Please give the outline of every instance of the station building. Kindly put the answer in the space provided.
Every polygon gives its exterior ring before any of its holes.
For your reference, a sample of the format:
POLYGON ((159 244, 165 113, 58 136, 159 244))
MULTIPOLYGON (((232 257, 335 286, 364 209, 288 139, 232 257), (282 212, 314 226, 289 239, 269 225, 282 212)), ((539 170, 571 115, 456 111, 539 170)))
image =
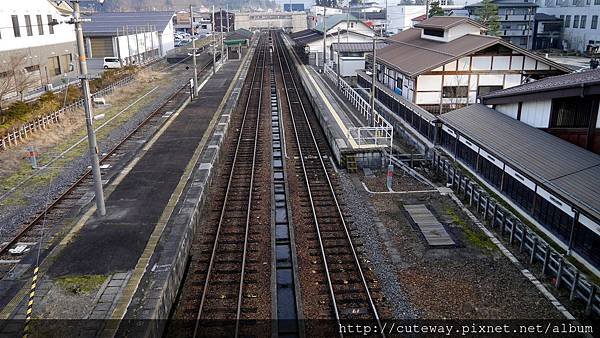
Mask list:
POLYGON ((600 182, 600 156, 481 104, 475 104, 438 116, 442 123, 440 145, 446 152, 476 176, 490 189, 500 196, 530 222, 562 248, 597 274, 600 273, 600 182))
POLYGON ((547 132, 600 155, 600 69, 596 69, 546 78, 545 79, 490 93, 482 97, 482 102, 487 105, 491 105, 494 109, 514 119, 547 132))
MULTIPOLYGON (((482 35, 482 25, 468 18, 462 17, 433 17, 387 39, 388 46, 377 51, 377 81, 392 91, 391 101, 396 94, 434 114, 442 113, 475 103, 477 98, 493 91, 516 86, 531 80, 568 73, 571 69, 511 44, 498 37, 482 35)), ((370 88, 371 75, 364 72, 358 72, 358 85, 364 88, 370 88)), ((371 69, 372 56, 367 56, 367 70, 371 69)))
MULTIPOLYGON (((372 52, 373 46, 372 42, 358 42, 354 43, 350 42, 335 42, 331 44, 329 54, 330 58, 330 62, 333 66, 333 69, 337 71, 337 67, 340 66, 340 75, 344 77, 355 77, 358 70, 365 69, 365 55, 372 52)), ((386 46, 386 42, 377 42, 375 46, 377 50, 386 46)), ((339 41, 342 41, 341 36, 339 41)))

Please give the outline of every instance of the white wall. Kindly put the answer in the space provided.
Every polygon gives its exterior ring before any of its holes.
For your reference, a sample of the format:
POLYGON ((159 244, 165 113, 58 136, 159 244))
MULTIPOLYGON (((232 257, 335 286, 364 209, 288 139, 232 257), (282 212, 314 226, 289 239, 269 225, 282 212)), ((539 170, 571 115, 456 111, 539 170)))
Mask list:
POLYGON ((496 105, 496 110, 514 119, 518 118, 517 117, 518 111, 518 103, 509 103, 511 104, 506 104, 496 105))
MULTIPOLYGON (((371 37, 351 33, 342 33, 339 38, 340 42, 370 42, 372 41, 371 37)), ((316 52, 323 53, 323 40, 321 39, 308 44, 307 46, 309 49, 310 53, 316 52)), ((329 59, 330 44, 338 42, 338 38, 337 34, 334 36, 328 35, 326 40, 327 56, 329 59)))
POLYGON ((34 0, 16 1, 2 0, 2 4, 0 7, 0 52, 25 48, 56 44, 75 41, 74 26, 69 24, 63 23, 54 26, 54 34, 50 34, 47 15, 51 15, 60 22, 68 20, 69 18, 61 16, 57 9, 50 4, 47 0, 34 0), (15 37, 13 30, 12 15, 17 15, 20 28, 20 37, 15 37), (31 19, 32 31, 33 35, 28 37, 25 19, 25 15, 29 15, 31 19), (41 15, 42 19, 44 34, 40 35, 38 31, 37 19, 36 15, 41 15))
POLYGON ((527 124, 537 128, 547 128, 549 124, 550 113, 551 107, 551 100, 529 101, 523 102, 521 112, 521 121, 527 124))
POLYGON ((419 5, 400 5, 394 6, 388 4, 388 25, 387 32, 391 34, 395 34, 402 31, 412 27, 412 19, 425 14, 425 6, 419 5))
MULTIPOLYGON (((171 19, 168 24, 161 33, 160 31, 155 39, 161 43, 160 53, 161 51, 161 56, 165 56, 167 51, 174 49, 174 32, 173 23, 171 19)), ((160 29, 159 27, 156 28, 160 29)))

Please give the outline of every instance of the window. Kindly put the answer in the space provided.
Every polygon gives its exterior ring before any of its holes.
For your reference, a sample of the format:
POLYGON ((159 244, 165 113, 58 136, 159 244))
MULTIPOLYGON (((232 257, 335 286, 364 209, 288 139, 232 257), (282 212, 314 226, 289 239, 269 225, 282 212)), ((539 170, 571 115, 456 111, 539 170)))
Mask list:
POLYGON ((478 153, 462 142, 458 141, 457 157, 461 159, 465 164, 474 169, 476 169, 478 157, 478 153))
POLYGON ((580 26, 581 29, 585 29, 586 27, 586 23, 587 17, 586 15, 582 15, 581 17, 580 26))
POLYGON ((27 35, 32 37, 33 33, 31 21, 30 15, 25 15, 25 20, 27 35))
POLYGON ((592 16, 591 23, 591 27, 589 28, 593 29, 597 29, 598 23, 598 15, 593 15, 595 16, 592 16))
POLYGON ((566 15, 564 23, 564 27, 567 28, 571 27, 570 26, 571 19, 571 15, 566 15))
POLYGON ((444 30, 440 29, 427 29, 427 28, 423 30, 423 34, 426 35, 438 37, 444 37, 444 30))
POLYGON ((484 156, 479 156, 479 170, 483 178, 488 182, 496 187, 500 188, 503 170, 493 163, 484 156))
POLYGON ((468 95, 468 86, 444 86, 443 89, 442 97, 445 98, 466 98, 468 95))
POLYGON ((535 192, 518 180, 508 174, 504 174, 503 192, 513 201, 523 208, 524 210, 531 211, 533 203, 535 192))
POLYGON ((54 30, 53 21, 52 15, 47 15, 49 30, 49 34, 54 34, 54 30))
POLYGON ((18 17, 17 15, 13 15, 11 16, 12 20, 12 23, 13 27, 14 37, 19 37, 21 36, 20 31, 20 29, 18 17))
POLYGON ((495 91, 503 89, 503 86, 499 85, 501 86, 479 86, 477 92, 477 97, 481 97, 495 91))
POLYGON ((536 198, 535 207, 533 213, 533 217, 558 237, 563 240, 568 240, 570 236, 572 218, 546 199, 538 195, 536 198))
POLYGON ((396 80, 396 88, 398 88, 402 89, 403 81, 402 77, 398 76, 396 80))
POLYGON ((61 74, 60 61, 58 56, 53 56, 48 58, 48 69, 51 74, 55 75, 59 75, 61 74))
POLYGON ((579 28, 579 15, 575 15, 573 21, 573 28, 579 28))
POLYGON ((36 18, 37 19, 38 33, 40 35, 44 35, 44 29, 42 20, 42 16, 41 15, 37 15, 36 18))
POLYGON ((594 5, 600 5, 600 0, 594 0, 594 5))
POLYGON ((552 100, 552 107, 550 121, 550 128, 587 128, 590 122, 590 116, 592 108, 592 99, 590 98, 570 97, 572 98, 561 98, 552 100))
POLYGON ((29 72, 39 71, 39 65, 35 65, 31 66, 25 67, 25 69, 28 73, 29 72))

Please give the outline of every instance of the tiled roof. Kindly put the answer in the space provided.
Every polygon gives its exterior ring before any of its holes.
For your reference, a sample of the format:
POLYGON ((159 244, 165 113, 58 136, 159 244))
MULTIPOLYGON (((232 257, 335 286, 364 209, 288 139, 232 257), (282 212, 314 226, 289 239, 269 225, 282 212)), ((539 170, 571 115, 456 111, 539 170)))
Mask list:
MULTIPOLYGON (((349 52, 368 52, 372 51, 373 45, 371 42, 353 42, 347 43, 341 42, 343 43, 332 43, 332 48, 334 51, 349 52)), ((385 42, 376 42, 376 49, 381 49, 387 45, 385 42)))
POLYGON ((440 120, 450 127, 456 130, 481 146, 504 162, 542 184, 546 190, 552 190, 558 195, 574 204, 578 205, 589 214, 600 218, 600 155, 596 154, 522 122, 480 104, 474 104, 439 116, 440 120))

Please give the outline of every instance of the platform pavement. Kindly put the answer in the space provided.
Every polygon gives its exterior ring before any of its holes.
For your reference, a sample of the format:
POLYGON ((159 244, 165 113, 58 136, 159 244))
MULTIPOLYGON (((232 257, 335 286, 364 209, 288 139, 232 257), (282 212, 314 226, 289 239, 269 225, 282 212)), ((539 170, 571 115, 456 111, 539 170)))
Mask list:
MULTIPOLYGON (((180 196, 185 182, 198 159, 201 150, 206 144, 207 136, 210 132, 209 125, 224 102, 234 77, 239 76, 240 61, 229 61, 216 74, 206 80, 197 99, 173 115, 142 151, 106 189, 109 193, 106 197, 107 216, 101 217, 94 214, 95 207, 91 207, 47 259, 47 264, 42 264, 40 290, 47 291, 54 278, 69 275, 106 275, 111 276, 102 287, 90 318, 108 318, 118 304, 117 300, 125 289, 140 259, 149 258, 147 243, 156 241, 169 216, 164 213, 167 208, 172 211, 180 196)), ((27 306, 27 292, 19 292, 9 304, 18 304, 7 318, 23 319, 27 306)), ((29 290, 29 285, 25 285, 21 291, 29 290)), ((36 298, 43 297, 43 292, 36 298)))

